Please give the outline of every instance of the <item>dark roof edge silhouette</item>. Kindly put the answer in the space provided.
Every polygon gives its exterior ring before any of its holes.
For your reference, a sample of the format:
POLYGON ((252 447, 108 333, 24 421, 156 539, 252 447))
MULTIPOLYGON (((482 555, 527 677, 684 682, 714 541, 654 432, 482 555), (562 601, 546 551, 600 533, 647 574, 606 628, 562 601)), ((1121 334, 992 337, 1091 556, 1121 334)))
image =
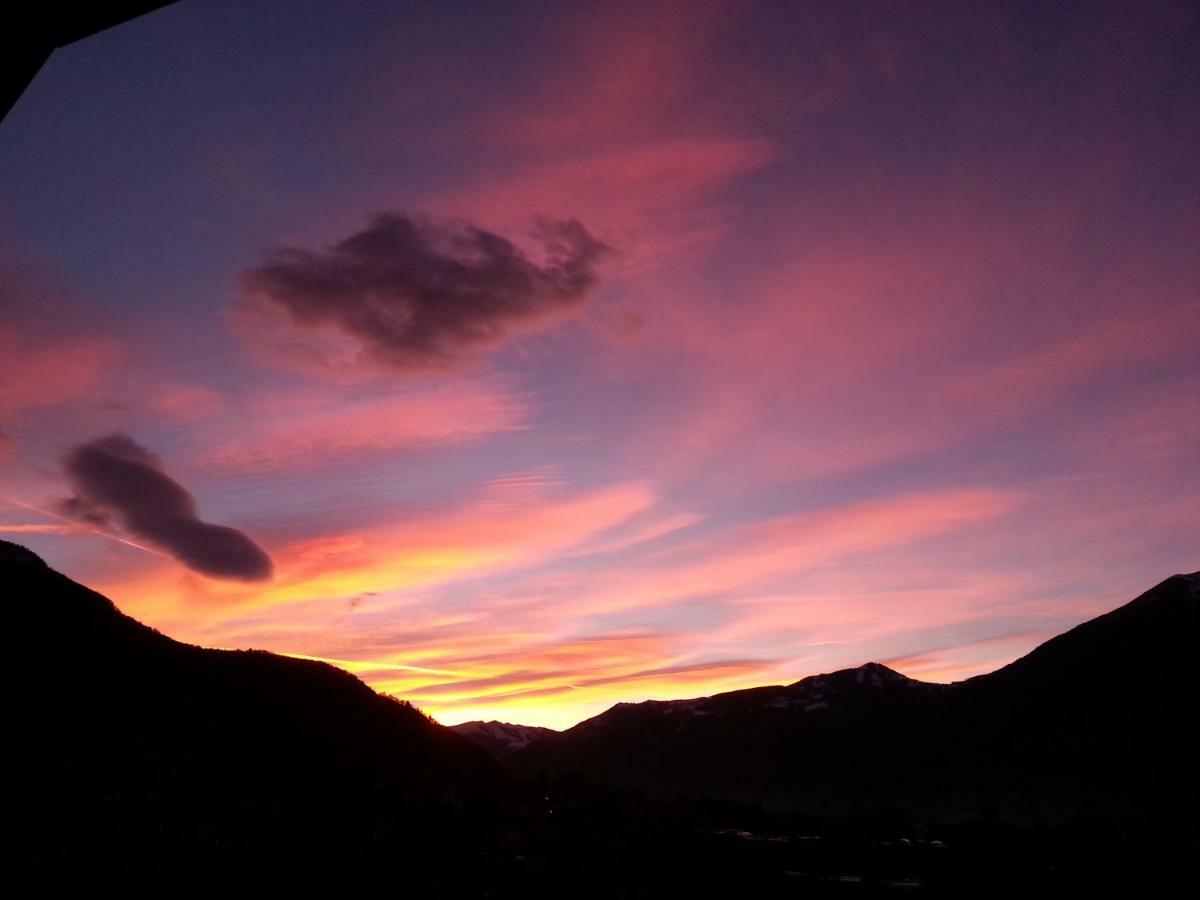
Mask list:
POLYGON ((48 59, 54 50, 172 4, 176 0, 120 0, 82 4, 65 2, 27 4, 19 17, 13 12, 6 19, 10 30, 6 48, 7 65, 0 83, 0 123, 4 119, 48 59))

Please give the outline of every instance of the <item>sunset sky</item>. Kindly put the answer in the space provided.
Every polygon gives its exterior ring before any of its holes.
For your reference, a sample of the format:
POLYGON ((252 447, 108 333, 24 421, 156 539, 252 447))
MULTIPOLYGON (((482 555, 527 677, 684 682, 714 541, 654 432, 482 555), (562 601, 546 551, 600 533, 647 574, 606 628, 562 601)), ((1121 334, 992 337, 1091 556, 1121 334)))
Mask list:
MULTIPOLYGON (((0 532, 172 638, 218 648, 258 648, 330 661, 450 724, 478 718, 565 727, 623 700, 700 696, 879 660, 912 677, 948 682, 990 670, 1200 561, 1200 27, 1195 3, 462 3, 182 2, 56 52, 0 126, 0 532)), ((32 636, 54 666, 53 636, 32 636)))

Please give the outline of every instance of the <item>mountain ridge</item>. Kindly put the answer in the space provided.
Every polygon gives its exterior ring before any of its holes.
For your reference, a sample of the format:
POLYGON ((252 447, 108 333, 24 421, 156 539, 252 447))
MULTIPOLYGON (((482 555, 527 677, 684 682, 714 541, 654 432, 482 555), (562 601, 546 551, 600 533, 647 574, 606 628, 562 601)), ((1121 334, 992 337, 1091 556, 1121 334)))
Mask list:
MULTIPOLYGON (((813 679, 829 678, 847 673, 880 673, 882 677, 899 679, 918 685, 933 687, 949 687, 965 684, 994 675, 1028 658, 1045 646, 1068 636, 1097 622, 1104 621, 1126 609, 1135 605, 1152 604, 1161 597, 1157 596, 1163 589, 1177 584, 1193 591, 1200 591, 1200 572, 1192 573, 1178 573, 1168 577, 1152 588, 1120 607, 1087 620, 1044 642, 1025 655, 990 672, 951 682, 930 682, 908 676, 880 662, 870 661, 855 666, 824 673, 815 673, 786 684, 762 685, 688 698, 668 699, 649 698, 641 701, 618 701, 613 706, 566 729, 552 731, 563 734, 590 721, 600 718, 615 709, 660 704, 687 704, 710 700, 716 697, 727 697, 752 692, 795 688, 813 679)), ((539 728, 514 722, 493 721, 486 723, 517 728, 539 728)))
MULTIPOLYGON (((26 549, 0 540, 0 583, 12 599, 14 645, 29 658, 17 699, 31 710, 17 734, 30 759, 20 771, 38 795, 20 823, 40 885, 93 897, 101 884, 128 896, 207 896, 236 884, 236 895, 338 895, 401 885, 419 896, 481 896, 504 884, 499 896, 528 896, 527 884, 558 896, 565 871, 585 871, 597 897, 616 884, 654 885, 656 895, 696 894, 716 872, 733 878, 767 877, 737 845, 702 829, 749 816, 765 822, 820 822, 836 831, 848 822, 916 823, 922 828, 1024 827, 1029 835, 1061 827, 1140 833, 1143 846, 1193 847, 1200 834, 1192 713, 1200 701, 1196 659, 1200 574, 1172 576, 1126 605, 1068 630, 995 672, 947 685, 917 681, 876 662, 768 686, 685 700, 621 704, 564 732, 545 734, 496 722, 468 723, 506 739, 492 757, 470 740, 329 664, 253 651, 203 649, 171 639, 121 613, 112 601, 56 572, 26 549)), ((813 864, 831 868, 838 859, 817 852, 813 864)), ((859 861, 876 851, 861 843, 859 861)))
POLYGON ((429 862, 469 858, 481 828, 491 820, 492 795, 505 778, 485 752, 404 702, 378 694, 350 673, 325 663, 279 656, 264 651, 206 649, 176 641, 121 613, 112 601, 55 571, 26 549, 0 540, 0 581, 9 597, 14 633, 32 638, 26 664, 37 676, 22 680, 22 747, 29 755, 23 773, 39 791, 21 821, 43 884, 92 896, 91 883, 120 884, 125 895, 208 894, 234 882, 248 893, 338 894, 345 883, 374 884, 386 859, 413 864, 404 881, 434 893, 449 879, 467 877, 450 866, 429 868, 429 862), (181 872, 202 862, 181 886, 181 872))
POLYGON ((683 798, 705 795, 820 815, 863 809, 908 809, 931 819, 960 820, 985 812, 1025 824, 1081 818, 1162 818, 1164 807, 1194 818, 1198 784, 1185 763, 1193 747, 1182 711, 1197 706, 1200 688, 1189 661, 1197 657, 1200 573, 1171 576, 1125 605, 1074 627, 994 672, 947 684, 917 681, 877 663, 807 677, 791 684, 753 688, 693 699, 617 705, 549 740, 539 740, 511 756, 507 763, 521 774, 579 775, 653 796, 683 798))

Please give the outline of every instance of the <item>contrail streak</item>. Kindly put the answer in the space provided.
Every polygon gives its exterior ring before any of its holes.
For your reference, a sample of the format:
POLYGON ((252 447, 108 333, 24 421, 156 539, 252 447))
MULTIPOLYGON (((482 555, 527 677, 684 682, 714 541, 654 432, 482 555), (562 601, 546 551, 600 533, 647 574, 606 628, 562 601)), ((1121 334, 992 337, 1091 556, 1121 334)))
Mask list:
POLYGON ((95 526, 68 518, 54 512, 6 495, 0 495, 0 499, 12 504, 96 534, 160 557, 169 558, 166 554, 152 548, 124 538, 95 526))

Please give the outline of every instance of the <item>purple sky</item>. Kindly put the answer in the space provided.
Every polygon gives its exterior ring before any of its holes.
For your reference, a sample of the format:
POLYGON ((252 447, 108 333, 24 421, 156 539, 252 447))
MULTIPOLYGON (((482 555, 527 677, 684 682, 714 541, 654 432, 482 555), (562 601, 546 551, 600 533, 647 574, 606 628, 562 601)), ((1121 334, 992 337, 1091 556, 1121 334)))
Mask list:
POLYGON ((451 723, 481 717, 563 727, 618 701, 701 695, 879 660, 915 677, 947 681, 996 668, 1054 633, 1124 601, 1200 558, 1200 28, 1195 3, 722 4, 718 3, 182 3, 57 51, 0 127, 0 530, 171 636, 214 647, 255 647, 331 660, 451 723))

